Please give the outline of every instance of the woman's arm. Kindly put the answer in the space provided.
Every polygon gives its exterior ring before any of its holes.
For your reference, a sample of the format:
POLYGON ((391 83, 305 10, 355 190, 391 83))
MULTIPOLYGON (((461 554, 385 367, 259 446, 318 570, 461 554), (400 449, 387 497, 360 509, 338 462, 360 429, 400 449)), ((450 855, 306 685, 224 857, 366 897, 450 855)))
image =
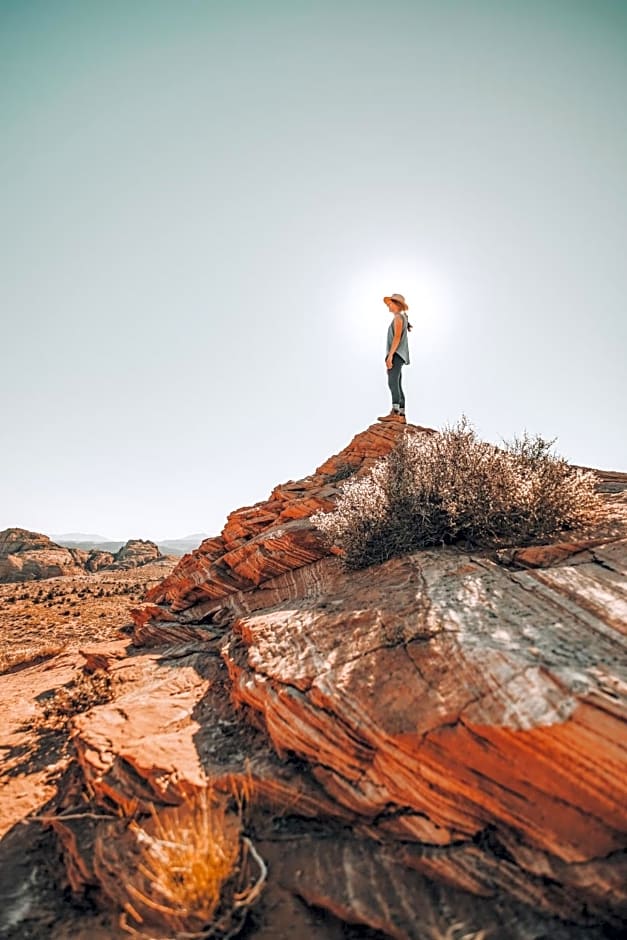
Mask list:
POLYGON ((403 324, 403 319, 400 314, 396 314, 394 320, 394 334, 390 350, 386 359, 386 365, 388 370, 392 369, 393 360, 393 356, 399 346, 402 334, 403 324))

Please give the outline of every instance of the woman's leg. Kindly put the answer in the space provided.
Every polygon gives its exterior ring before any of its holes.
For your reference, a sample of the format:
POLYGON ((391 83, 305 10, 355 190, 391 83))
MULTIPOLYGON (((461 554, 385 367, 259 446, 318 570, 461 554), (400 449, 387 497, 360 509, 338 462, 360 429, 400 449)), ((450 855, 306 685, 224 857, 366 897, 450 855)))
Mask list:
POLYGON ((392 407, 394 411, 399 411, 401 406, 401 398, 404 402, 404 396, 402 399, 402 391, 400 385, 400 379, 403 360, 394 352, 392 369, 388 370, 388 384, 392 398, 392 407))
POLYGON ((404 364, 404 360, 398 357, 400 361, 399 374, 398 380, 399 394, 399 403, 401 415, 405 413, 405 397, 404 392, 402 386, 402 368, 404 364))

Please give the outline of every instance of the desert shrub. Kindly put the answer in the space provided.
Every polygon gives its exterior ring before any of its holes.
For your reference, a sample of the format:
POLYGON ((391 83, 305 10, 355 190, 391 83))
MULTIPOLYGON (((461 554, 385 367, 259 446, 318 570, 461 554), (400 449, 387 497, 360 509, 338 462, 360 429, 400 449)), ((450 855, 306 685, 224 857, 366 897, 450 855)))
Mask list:
POLYGON ((358 569, 419 548, 457 543, 473 546, 487 546, 514 541, 518 543, 545 538, 561 530, 598 521, 605 515, 603 499, 595 490, 595 474, 572 467, 563 458, 551 452, 553 442, 526 433, 501 447, 480 440, 464 416, 455 426, 445 428, 441 433, 427 436, 407 429, 389 455, 378 462, 366 477, 345 482, 334 511, 327 513, 320 512, 310 517, 329 543, 341 548, 347 565, 358 569))
POLYGON ((233 809, 228 795, 218 793, 210 787, 188 798, 183 806, 158 809, 151 805, 151 817, 143 822, 133 820, 128 828, 136 841, 139 859, 125 885, 127 899, 123 904, 126 913, 121 923, 129 933, 142 938, 154 936, 148 926, 151 922, 178 936, 197 938, 234 935, 248 908, 257 900, 265 881, 266 867, 250 842, 243 834, 241 805, 233 809))
POLYGON ((42 718, 47 727, 59 730, 67 729, 73 716, 110 700, 112 695, 112 684, 110 675, 104 671, 98 670, 90 673, 84 672, 65 686, 59 688, 50 699, 45 702, 42 709, 42 718))

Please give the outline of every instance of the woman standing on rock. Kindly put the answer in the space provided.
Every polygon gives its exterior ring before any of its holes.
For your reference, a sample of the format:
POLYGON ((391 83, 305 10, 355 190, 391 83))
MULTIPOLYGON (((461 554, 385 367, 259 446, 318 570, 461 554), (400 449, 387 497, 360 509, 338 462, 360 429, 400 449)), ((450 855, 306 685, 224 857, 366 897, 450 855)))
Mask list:
POLYGON ((410 363, 408 340, 408 333, 412 328, 406 312, 409 309, 402 294, 395 293, 383 299, 393 317, 393 321, 389 325, 387 337, 386 364, 388 379, 388 384, 392 398, 392 410, 388 415, 382 416, 378 420, 394 420, 405 421, 405 398, 402 386, 402 367, 410 363))

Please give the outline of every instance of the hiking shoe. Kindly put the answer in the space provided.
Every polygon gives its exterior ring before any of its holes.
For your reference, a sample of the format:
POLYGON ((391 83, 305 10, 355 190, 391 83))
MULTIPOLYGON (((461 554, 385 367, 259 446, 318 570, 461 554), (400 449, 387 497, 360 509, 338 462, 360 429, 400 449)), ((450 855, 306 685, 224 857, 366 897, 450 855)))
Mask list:
POLYGON ((384 416, 379 416, 377 420, 384 421, 395 421, 399 422, 404 423, 406 422, 405 415, 401 415, 399 412, 393 411, 388 414, 384 416))

